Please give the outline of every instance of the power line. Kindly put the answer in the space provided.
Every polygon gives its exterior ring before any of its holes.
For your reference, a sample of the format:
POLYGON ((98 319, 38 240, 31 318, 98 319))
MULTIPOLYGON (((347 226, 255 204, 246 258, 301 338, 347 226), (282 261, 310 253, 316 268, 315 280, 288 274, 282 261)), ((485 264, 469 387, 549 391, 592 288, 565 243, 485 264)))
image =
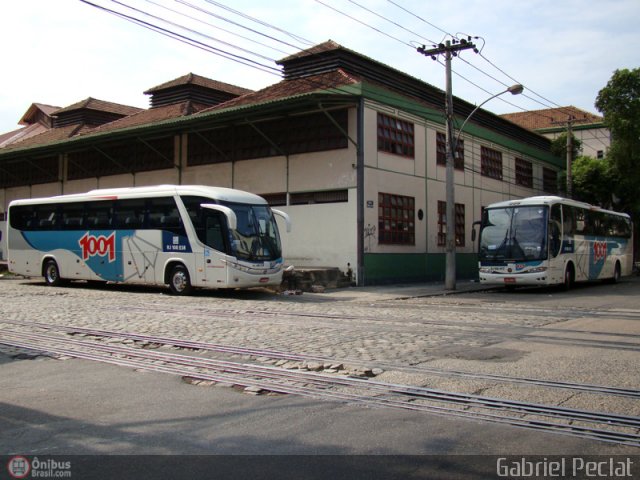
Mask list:
POLYGON ((280 76, 280 71, 278 69, 232 53, 193 39, 186 36, 151 23, 102 6, 91 2, 87 0, 79 0, 83 3, 123 19, 181 42, 243 65, 252 67, 265 72, 280 76))
POLYGON ((369 28, 379 33, 400 43, 409 47, 414 48, 411 44, 389 34, 371 25, 352 16, 347 13, 327 4, 320 0, 314 0, 318 3, 348 18, 369 28))
POLYGON ((208 35, 193 29, 147 12, 134 7, 117 0, 110 0, 114 3, 137 12, 173 26, 214 41, 224 45, 238 50, 268 61, 275 62, 275 60, 269 57, 257 53, 251 50, 246 49, 230 43, 208 35))
POLYGON ((241 28, 264 37, 275 41, 282 44, 293 48, 299 51, 300 47, 259 31, 255 29, 251 28, 227 18, 216 14, 208 10, 198 6, 191 4, 184 0, 175 0, 175 1, 188 7, 210 16, 214 17, 241 28))
POLYGON ((239 11, 220 3, 213 0, 204 0, 208 3, 247 19, 262 25, 266 26, 286 35, 299 42, 312 46, 314 43, 311 41, 273 25, 239 11))
POLYGON ((146 2, 157 6, 163 9, 173 13, 184 17, 202 24, 208 26, 237 37, 270 49, 278 52, 282 54, 288 55, 291 53, 277 48, 262 42, 260 42, 247 36, 242 35, 227 29, 225 29, 212 23, 207 22, 203 20, 179 11, 160 4, 152 0, 145 0, 146 2))

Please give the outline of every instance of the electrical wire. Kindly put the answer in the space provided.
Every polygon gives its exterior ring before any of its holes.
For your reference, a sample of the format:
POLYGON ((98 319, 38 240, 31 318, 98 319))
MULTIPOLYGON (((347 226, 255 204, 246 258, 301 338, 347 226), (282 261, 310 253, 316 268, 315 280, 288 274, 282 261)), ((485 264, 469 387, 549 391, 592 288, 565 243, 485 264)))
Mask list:
POLYGON ((266 73, 280 75, 279 69, 266 65, 260 63, 247 58, 217 48, 190 38, 186 36, 142 20, 91 2, 88 0, 79 0, 83 3, 148 29, 191 46, 198 48, 213 54, 246 66, 250 66, 266 73))
POLYGON ((152 0, 145 0, 146 2, 173 13, 184 17, 215 29, 248 41, 283 54, 288 55, 292 53, 277 48, 249 37, 241 35, 228 29, 225 29, 212 23, 207 22, 199 18, 189 15, 156 2, 152 0))
POLYGON ((346 17, 379 33, 400 43, 406 46, 413 48, 411 44, 389 34, 371 25, 352 16, 347 13, 340 10, 332 6, 327 4, 320 0, 314 0, 318 3, 346 17))

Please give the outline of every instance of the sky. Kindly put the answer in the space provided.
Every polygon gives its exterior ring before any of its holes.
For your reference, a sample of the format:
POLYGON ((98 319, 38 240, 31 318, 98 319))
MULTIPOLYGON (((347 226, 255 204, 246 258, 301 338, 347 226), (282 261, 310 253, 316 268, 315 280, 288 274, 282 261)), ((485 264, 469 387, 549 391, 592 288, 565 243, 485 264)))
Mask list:
POLYGON ((428 48, 453 36, 473 36, 480 53, 466 50, 453 60, 453 91, 456 96, 477 105, 516 82, 525 85, 525 92, 519 96, 501 95, 483 107, 498 114, 572 105, 595 114, 594 100, 616 69, 640 67, 637 20, 640 16, 640 0, 531 0, 525 3, 503 0, 450 0, 446 1, 404 0, 87 0, 99 6, 138 18, 197 41, 200 48, 166 36, 79 0, 27 0, 3 3, 0 32, 2 63, 0 82, 0 133, 20 128, 17 123, 33 102, 65 107, 88 97, 145 108, 150 105, 145 90, 191 72, 216 80, 256 90, 280 81, 276 60, 329 39, 444 90, 446 73, 443 64, 417 53, 416 47, 424 44, 428 48))

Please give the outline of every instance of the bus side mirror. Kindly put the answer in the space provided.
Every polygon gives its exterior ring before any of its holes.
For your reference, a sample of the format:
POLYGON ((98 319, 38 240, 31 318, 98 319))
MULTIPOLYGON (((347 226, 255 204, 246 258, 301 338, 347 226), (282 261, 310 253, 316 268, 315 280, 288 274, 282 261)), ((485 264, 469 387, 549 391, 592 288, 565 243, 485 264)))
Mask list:
POLYGON ((272 211, 275 215, 279 216, 284 219, 286 225, 286 229, 287 233, 291 232, 291 221, 289 215, 284 212, 280 210, 272 209, 272 211))
POLYGON ((228 227, 232 230, 237 230, 237 217, 234 211, 230 208, 222 205, 214 204, 201 204, 200 207, 204 208, 217 211, 223 213, 227 219, 228 227))
POLYGON ((480 221, 474 221, 472 225, 472 231, 471 238, 472 242, 475 242, 476 238, 476 231, 475 229, 476 225, 480 227, 481 223, 480 221))

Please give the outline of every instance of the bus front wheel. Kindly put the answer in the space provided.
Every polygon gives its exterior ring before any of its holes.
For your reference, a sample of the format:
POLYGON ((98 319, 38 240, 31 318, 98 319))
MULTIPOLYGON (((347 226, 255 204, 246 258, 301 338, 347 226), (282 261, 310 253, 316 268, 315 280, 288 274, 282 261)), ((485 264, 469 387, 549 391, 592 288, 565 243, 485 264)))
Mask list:
POLYGON ((169 285, 171 292, 175 295, 186 295, 192 292, 192 287, 188 271, 183 265, 177 265, 172 269, 169 280, 169 285))
POLYGON ((45 281, 49 286, 58 286, 62 285, 63 281, 60 275, 59 268, 55 260, 50 259, 45 262, 43 270, 45 281))

